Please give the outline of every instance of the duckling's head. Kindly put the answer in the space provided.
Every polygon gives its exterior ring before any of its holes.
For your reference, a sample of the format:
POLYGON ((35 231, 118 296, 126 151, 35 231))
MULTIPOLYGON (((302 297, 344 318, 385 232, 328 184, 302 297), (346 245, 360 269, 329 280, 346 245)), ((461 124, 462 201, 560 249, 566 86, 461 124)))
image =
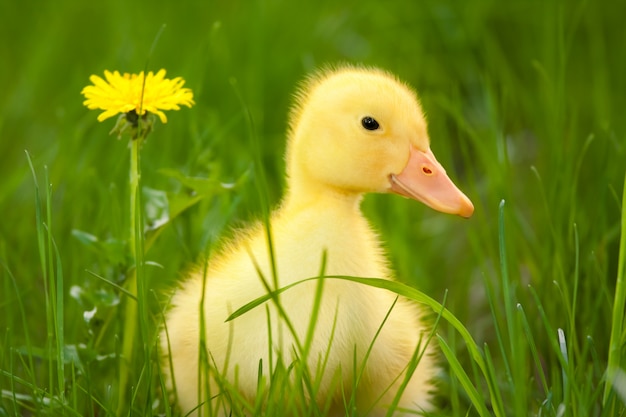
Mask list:
POLYGON ((337 69, 326 69, 309 78, 300 89, 290 116, 290 129, 287 150, 287 170, 290 192, 319 193, 328 190, 342 194, 360 194, 368 192, 394 192, 420 201, 439 211, 469 217, 473 212, 473 204, 451 181, 431 151, 426 121, 416 95, 408 86, 382 70, 357 67, 342 67, 337 69))

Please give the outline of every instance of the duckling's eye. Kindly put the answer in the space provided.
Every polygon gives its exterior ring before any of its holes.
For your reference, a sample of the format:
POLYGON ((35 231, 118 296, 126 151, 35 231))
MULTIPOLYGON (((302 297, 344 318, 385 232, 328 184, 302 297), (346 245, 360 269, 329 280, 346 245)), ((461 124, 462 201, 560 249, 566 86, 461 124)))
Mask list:
POLYGON ((374 131, 372 130, 377 130, 379 127, 379 123, 373 118, 369 116, 365 116, 361 121, 362 126, 367 130, 374 131))

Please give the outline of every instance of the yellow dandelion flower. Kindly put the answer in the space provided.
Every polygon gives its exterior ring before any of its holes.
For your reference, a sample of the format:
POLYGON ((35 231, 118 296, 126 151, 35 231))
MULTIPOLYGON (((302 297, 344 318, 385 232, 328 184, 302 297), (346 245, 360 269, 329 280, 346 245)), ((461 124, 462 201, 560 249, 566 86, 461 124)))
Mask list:
POLYGON ((101 121, 121 113, 128 114, 132 112, 136 115, 143 116, 147 113, 156 114, 164 124, 168 120, 163 110, 179 110, 181 104, 190 107, 195 104, 192 91, 188 88, 183 88, 184 81, 180 76, 170 80, 165 78, 166 71, 162 69, 155 74, 151 71, 146 75, 144 83, 144 72, 134 74, 104 71, 105 80, 96 75, 89 76, 93 85, 85 86, 81 92, 86 99, 83 103, 87 108, 105 110, 96 118, 101 121))

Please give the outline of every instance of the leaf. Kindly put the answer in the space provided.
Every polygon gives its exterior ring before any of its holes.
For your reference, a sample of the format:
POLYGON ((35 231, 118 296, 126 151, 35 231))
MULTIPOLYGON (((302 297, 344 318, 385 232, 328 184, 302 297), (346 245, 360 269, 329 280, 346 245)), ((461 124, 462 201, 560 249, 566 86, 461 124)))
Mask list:
POLYGON ((118 239, 112 238, 103 241, 94 235, 84 231, 76 229, 72 229, 71 234, 80 242, 95 253, 103 257, 112 264, 123 264, 126 260, 126 246, 124 242, 118 239))
POLYGON ((72 229, 71 234, 80 241, 84 245, 92 248, 99 243, 99 239, 96 236, 81 230, 76 229, 72 229))
POLYGON ((198 194, 204 196, 213 195, 219 192, 228 191, 234 189, 240 185, 244 176, 240 177, 235 183, 224 183, 212 178, 194 177, 187 176, 180 172, 172 169, 161 169, 159 172, 171 178, 174 178, 186 187, 194 191, 198 194))
POLYGON ((169 203, 166 191, 154 189, 147 187, 143 187, 142 191, 144 200, 144 208, 145 232, 157 229, 169 222, 170 218, 169 203))
MULTIPOLYGON (((81 287, 77 285, 73 285, 70 289, 70 296, 82 305, 86 305, 98 307, 112 307, 118 305, 120 301, 119 296, 113 292, 102 288, 95 288, 91 290, 81 287)), ((111 282, 90 271, 87 272, 109 283, 111 282)), ((116 289, 120 286, 115 285, 116 289)))
POLYGON ((168 193, 163 196, 158 194, 165 192, 156 190, 151 196, 155 199, 152 203, 156 205, 150 209, 155 212, 154 223, 145 231, 149 232, 144 243, 145 252, 147 253, 164 227, 189 208, 206 198, 211 197, 220 193, 233 190, 237 188, 247 180, 249 176, 249 171, 245 171, 234 183, 224 183, 212 178, 192 177, 187 176, 178 171, 170 169, 162 169, 159 172, 178 181, 186 188, 191 189, 190 193, 186 192, 168 193), (159 212, 158 205, 165 207, 165 198, 167 201, 167 220, 164 214, 160 216, 155 215, 159 212))

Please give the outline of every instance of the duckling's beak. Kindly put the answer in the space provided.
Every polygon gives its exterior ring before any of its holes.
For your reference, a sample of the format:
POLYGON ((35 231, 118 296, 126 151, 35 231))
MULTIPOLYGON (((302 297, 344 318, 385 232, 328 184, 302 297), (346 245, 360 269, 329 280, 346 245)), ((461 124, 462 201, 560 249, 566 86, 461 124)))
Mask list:
POLYGON ((431 150, 421 151, 411 145, 408 163, 401 173, 390 175, 391 191, 406 197, 420 201, 434 209, 446 213, 455 214, 468 218, 473 214, 474 206, 467 196, 458 189, 446 174, 445 170, 437 160, 431 150))

